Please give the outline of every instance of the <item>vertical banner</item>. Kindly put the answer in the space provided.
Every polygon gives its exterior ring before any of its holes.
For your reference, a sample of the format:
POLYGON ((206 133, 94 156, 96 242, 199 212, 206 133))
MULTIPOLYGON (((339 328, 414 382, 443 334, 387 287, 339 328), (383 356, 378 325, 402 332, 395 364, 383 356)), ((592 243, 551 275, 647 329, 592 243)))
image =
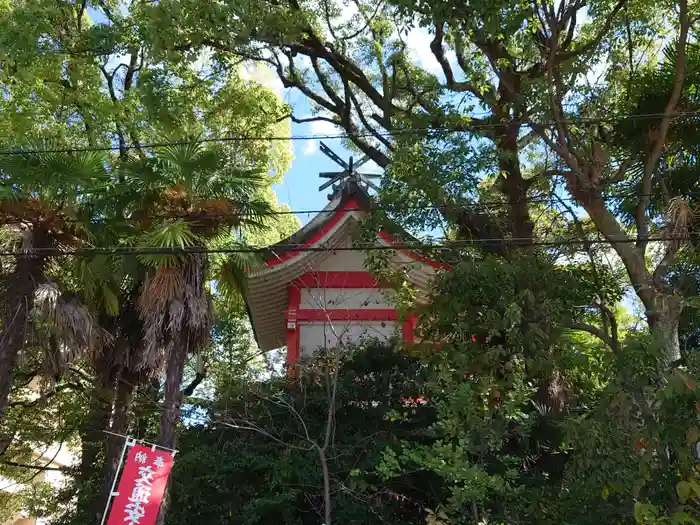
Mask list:
POLYGON ((134 445, 130 449, 122 472, 117 491, 112 504, 107 525, 154 525, 158 514, 159 508, 163 498, 167 481, 173 465, 173 452, 155 449, 140 445, 134 445))

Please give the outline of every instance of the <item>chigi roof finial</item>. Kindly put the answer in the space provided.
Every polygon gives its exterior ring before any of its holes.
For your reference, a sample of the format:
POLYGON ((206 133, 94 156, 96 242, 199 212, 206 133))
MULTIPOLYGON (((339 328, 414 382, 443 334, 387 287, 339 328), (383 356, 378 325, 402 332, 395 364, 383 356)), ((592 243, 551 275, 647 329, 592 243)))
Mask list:
POLYGON ((345 162, 327 146, 322 142, 320 142, 320 148, 321 152, 331 159, 343 169, 343 171, 335 172, 320 172, 320 177, 330 179, 319 187, 319 191, 322 191, 333 185, 333 195, 347 182, 352 181, 360 185, 364 185, 370 187, 376 191, 380 188, 369 179, 379 179, 381 176, 377 174, 361 173, 356 170, 370 159, 367 155, 363 155, 356 163, 351 155, 349 161, 345 162))

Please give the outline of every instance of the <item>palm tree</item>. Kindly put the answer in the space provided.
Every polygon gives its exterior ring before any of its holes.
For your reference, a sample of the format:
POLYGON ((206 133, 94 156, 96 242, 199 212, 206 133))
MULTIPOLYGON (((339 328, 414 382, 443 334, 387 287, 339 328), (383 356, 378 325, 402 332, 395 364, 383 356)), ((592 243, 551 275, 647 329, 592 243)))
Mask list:
POLYGON ((209 341, 213 319, 210 280, 217 278, 226 283, 242 283, 240 260, 217 261, 215 275, 206 247, 226 239, 233 243, 241 226, 263 227, 263 217, 272 208, 260 196, 268 179, 256 171, 237 167, 222 147, 206 148, 200 145, 189 144, 163 148, 150 158, 131 160, 122 167, 125 186, 138 193, 138 199, 126 195, 125 208, 130 217, 139 219, 143 232, 135 245, 142 250, 138 256, 143 272, 137 304, 139 316, 145 328, 143 353, 131 366, 137 369, 165 368, 164 400, 160 420, 159 445, 174 447, 182 400, 181 383, 188 354, 200 351, 209 341))
MULTIPOLYGON (((12 383, 13 372, 26 341, 31 312, 34 308, 36 292, 47 283, 46 272, 57 261, 50 256, 56 251, 90 246, 94 215, 91 198, 96 192, 101 192, 110 182, 105 156, 98 152, 60 152, 33 153, 29 150, 19 150, 14 154, 0 157, 0 227, 5 231, 3 248, 7 261, 3 266, 6 287, 3 299, 0 334, 0 420, 7 405, 12 383)), ((55 322, 69 322, 69 318, 53 316, 55 322)), ((73 314, 82 315, 77 309, 73 309, 73 314)), ((61 329, 70 330, 69 326, 64 324, 61 329)))

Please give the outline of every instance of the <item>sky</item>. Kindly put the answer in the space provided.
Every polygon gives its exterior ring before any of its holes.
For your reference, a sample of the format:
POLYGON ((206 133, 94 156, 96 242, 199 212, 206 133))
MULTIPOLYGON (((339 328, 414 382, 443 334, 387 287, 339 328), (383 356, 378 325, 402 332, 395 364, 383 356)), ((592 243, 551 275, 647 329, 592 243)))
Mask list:
MULTIPOLYGON (((287 204, 293 211, 308 210, 320 210, 327 205, 330 188, 319 192, 319 186, 328 180, 319 178, 319 173, 326 171, 338 171, 342 168, 320 151, 320 140, 293 140, 290 144, 293 155, 291 166, 280 183, 273 185, 279 204, 287 204)), ((274 90, 291 108, 296 117, 303 118, 312 116, 312 108, 306 97, 297 90, 284 88, 281 82, 273 72, 265 66, 255 66, 247 71, 250 78, 274 90)), ((430 49, 431 36, 425 28, 415 28, 410 31, 405 40, 409 47, 409 55, 415 63, 440 78, 444 78, 439 64, 430 49)), ((345 131, 330 123, 321 121, 304 123, 291 123, 291 137, 304 136, 342 135, 345 131)), ((340 138, 327 138, 322 141, 341 158, 347 162, 351 154, 357 160, 361 155, 344 147, 340 138)), ((362 166, 360 172, 382 175, 382 169, 371 160, 362 166)), ((460 71, 453 51, 446 51, 446 58, 452 65, 455 72, 460 71)), ((316 213, 297 213, 297 217, 302 225, 310 221, 316 213)), ((94 22, 101 23, 107 22, 98 10, 89 10, 94 22)), ((592 69, 589 73, 589 81, 596 82, 601 72, 592 69)), ((625 306, 631 307, 633 300, 631 296, 624 299, 625 306)), ((343 18, 349 18, 352 13, 346 11, 343 18)))
MULTIPOLYGON (((328 179, 321 179, 318 173, 326 171, 340 171, 340 167, 320 151, 318 140, 294 140, 292 144, 294 158, 291 166, 282 183, 273 186, 280 203, 289 205, 292 210, 320 210, 328 204, 327 196, 330 192, 330 188, 321 192, 317 189, 328 179)), ((296 117, 305 118, 311 116, 312 108, 305 96, 297 90, 285 89, 275 75, 268 70, 258 70, 250 74, 255 80, 276 91, 291 108, 296 117)), ((410 44, 409 53, 415 62, 431 72, 442 76, 440 66, 429 48, 429 43, 432 38, 426 30, 418 28, 411 31, 406 39, 410 44)), ((343 130, 327 122, 312 122, 299 124, 291 123, 291 136, 326 135, 335 135, 344 134, 343 130)), ((340 139, 323 139, 324 143, 340 157, 347 162, 351 154, 356 161, 362 155, 344 148, 340 139)), ((369 161, 361 167, 360 172, 380 175, 384 172, 375 162, 369 161)), ((311 214, 296 214, 303 226, 314 216, 311 214)), ((456 58, 448 56, 455 63, 456 58)))
MULTIPOLYGON (((319 178, 319 172, 330 171, 337 171, 341 168, 319 150, 319 140, 298 140, 292 142, 293 158, 291 166, 281 183, 273 186, 280 204, 287 204, 293 210, 319 210, 327 206, 330 189, 319 191, 319 186, 328 179, 319 178)), ((297 91, 284 88, 279 80, 269 71, 256 71, 251 75, 259 82, 275 90, 292 109, 297 117, 306 117, 311 115, 311 107, 304 95, 297 91)), ((416 62, 432 72, 441 76, 440 67, 429 49, 430 35, 423 30, 414 30, 413 38, 408 39, 414 46, 413 57, 416 62)), ((342 134, 343 130, 327 122, 312 122, 303 124, 291 123, 291 136, 328 135, 342 134)), ((341 139, 324 139, 323 142, 345 161, 352 155, 357 159, 359 155, 343 147, 341 139)), ((622 306, 629 312, 637 311, 639 307, 639 300, 630 288, 622 299, 622 306)), ((362 166, 361 172, 382 174, 382 169, 370 160, 362 166)), ((296 215, 303 226, 316 214, 310 213, 296 215)), ((598 77, 600 72, 591 71, 591 75, 598 77)))
MULTIPOLYGON (((320 210, 327 205, 330 188, 322 192, 317 189, 328 179, 320 179, 319 173, 325 171, 340 171, 340 167, 320 151, 318 140, 296 140, 291 143, 293 154, 293 161, 281 184, 273 185, 280 204, 287 204, 293 210, 320 210)), ((296 117, 304 118, 312 115, 312 108, 305 96, 297 90, 285 89, 280 81, 270 69, 264 66, 256 66, 247 73, 254 80, 274 90, 292 109, 296 117)), ((413 28, 404 39, 408 45, 409 55, 415 63, 442 78, 442 69, 429 48, 432 37, 425 28, 413 28)), ((344 134, 343 130, 327 122, 312 122, 299 124, 291 123, 291 136, 326 135, 335 135, 344 134)), ((324 143, 346 162, 352 154, 357 161, 361 155, 344 148, 340 139, 324 139, 324 143)), ((94 23, 110 23, 100 10, 88 7, 88 13, 94 23)), ((381 175, 383 170, 371 160, 362 166, 360 172, 381 175)), ((354 13, 354 6, 350 3, 335 23, 340 24, 350 19, 354 13)), ((446 51, 446 57, 454 66, 454 71, 459 71, 454 51, 446 51)), ((296 214, 302 225, 307 223, 314 214, 296 214)), ((202 56, 193 68, 202 68, 207 57, 202 56)), ((114 62, 126 61, 126 57, 112 57, 114 62)), ((125 2, 123 9, 128 9, 125 2)))

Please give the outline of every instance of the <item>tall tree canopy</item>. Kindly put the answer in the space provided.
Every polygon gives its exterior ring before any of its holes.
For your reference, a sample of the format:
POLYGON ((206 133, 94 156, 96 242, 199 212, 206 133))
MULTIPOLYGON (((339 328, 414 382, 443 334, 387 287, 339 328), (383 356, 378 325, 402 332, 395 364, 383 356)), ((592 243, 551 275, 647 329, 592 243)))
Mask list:
MULTIPOLYGON (((0 4, 0 115, 2 236, 6 251, 15 255, 2 255, 3 283, 0 396, 2 472, 19 482, 42 470, 31 452, 53 443, 75 443, 80 457, 66 501, 67 519, 98 521, 117 465, 120 441, 105 434, 105 430, 173 441, 178 426, 180 398, 191 395, 198 382, 185 387, 180 383, 191 362, 206 362, 213 310, 204 311, 201 338, 189 348, 192 354, 166 351, 171 342, 160 324, 146 333, 143 322, 170 315, 182 291, 160 304, 153 295, 153 282, 170 262, 171 275, 179 269, 196 281, 198 306, 210 304, 209 279, 220 280, 219 290, 232 283, 246 261, 195 255, 174 258, 136 257, 128 251, 144 247, 169 249, 187 245, 192 250, 276 241, 297 229, 294 215, 273 216, 268 213, 279 208, 271 185, 282 178, 292 157, 288 142, 263 140, 200 144, 199 139, 248 136, 284 136, 289 133, 288 109, 275 92, 247 78, 237 61, 214 64, 196 54, 172 57, 155 51, 145 37, 149 34, 143 3, 54 3, 32 1, 0 4), (165 373, 165 357, 175 357, 171 372, 165 373), (169 389, 165 400, 160 386, 166 376, 169 389), (152 145, 182 142, 177 147, 161 149, 152 145), (159 424, 153 410, 169 415, 159 424), (58 255, 75 249, 84 253, 58 255)), ((230 323, 247 324, 232 293, 214 301, 230 323)), ((52 498, 51 508, 65 500, 52 498)))
POLYGON ((672 268, 693 227, 692 200, 697 197, 697 183, 679 173, 696 169, 695 142, 674 139, 697 127, 697 4, 685 0, 663 5, 644 1, 588 2, 429 2, 402 1, 337 3, 330 0, 315 1, 194 3, 176 0, 151 7, 157 48, 183 54, 205 48, 214 49, 213 59, 224 62, 237 55, 268 64, 286 86, 303 92, 318 111, 313 117, 291 116, 294 121, 324 120, 347 131, 351 143, 387 170, 386 197, 408 196, 413 202, 436 207, 462 239, 474 240, 491 252, 521 257, 542 237, 533 214, 532 197, 563 195, 579 213, 585 212, 594 228, 591 233, 611 243, 645 309, 649 326, 670 363, 679 358, 678 323, 683 304, 671 280, 672 268), (497 214, 474 204, 489 199, 503 203, 497 214), (662 254, 655 256, 659 244, 650 240, 661 237, 669 240, 662 254), (413 51, 425 58, 422 64, 412 59, 413 51))
POLYGON ((405 512, 405 521, 429 523, 696 523, 700 485, 697 456, 697 342, 700 47, 700 5, 693 1, 606 0, 443 2, 354 0, 58 2, 23 0, 0 3, 0 142, 3 148, 52 149, 56 154, 3 156, 0 213, 2 240, 25 249, 3 259, 0 406, 7 401, 0 452, 3 472, 20 478, 30 460, 30 444, 78 438, 82 457, 69 490, 47 507, 64 509, 63 521, 94 522, 107 495, 118 457, 118 442, 103 435, 106 428, 172 443, 183 399, 186 413, 204 422, 185 436, 190 452, 175 476, 173 521, 188 520, 204 504, 225 518, 232 506, 218 499, 196 500, 184 489, 235 483, 241 471, 255 478, 245 489, 244 523, 282 516, 291 522, 392 520, 390 511, 405 512), (347 143, 385 168, 378 208, 410 230, 446 232, 439 253, 452 267, 436 281, 433 300, 421 308, 420 337, 410 359, 388 353, 346 363, 328 383, 250 382, 258 368, 240 296, 226 293, 240 283, 246 260, 192 254, 44 257, 38 247, 187 247, 190 251, 253 240, 274 242, 296 227, 279 219, 260 232, 256 213, 275 205, 270 185, 290 163, 288 143, 255 139, 288 133, 290 121, 331 123, 347 134, 347 143), (270 91, 246 79, 240 67, 250 61, 270 67, 286 87, 300 91, 312 105, 313 115, 296 115, 270 91), (391 396, 385 380, 399 366, 421 375, 421 409, 405 409, 402 399, 368 409, 375 397, 391 396), (208 422, 227 423, 245 410, 260 435, 237 435, 242 429, 212 430, 208 422), (208 475, 201 465, 217 466, 234 445, 242 456, 228 469, 208 475), (635 324, 620 305, 632 296, 641 304, 644 324, 635 324), (36 400, 28 387, 37 375, 45 377, 42 395, 36 400), (378 435, 364 456, 356 443, 363 434, 378 435), (202 381, 202 362, 215 360, 211 381, 202 381), (195 145, 199 139, 236 138, 225 145, 195 145), (304 432, 337 436, 322 447, 304 432), (329 383, 342 388, 338 399, 328 396, 329 383), (172 149, 153 146, 183 140, 172 149), (260 181, 250 168, 270 174, 260 181), (208 395, 192 396, 203 384, 208 395), (167 362, 167 382, 159 373, 167 362))

